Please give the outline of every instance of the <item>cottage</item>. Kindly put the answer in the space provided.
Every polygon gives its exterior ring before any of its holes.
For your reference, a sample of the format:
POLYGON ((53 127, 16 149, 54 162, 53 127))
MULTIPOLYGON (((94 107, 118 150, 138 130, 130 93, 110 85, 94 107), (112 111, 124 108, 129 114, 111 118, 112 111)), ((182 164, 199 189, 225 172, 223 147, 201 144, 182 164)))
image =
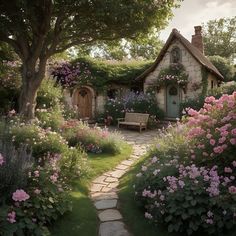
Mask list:
POLYGON ((223 79, 223 77, 217 69, 207 58, 204 54, 204 49, 202 31, 201 26, 195 26, 195 33, 192 37, 192 41, 191 43, 178 32, 178 30, 173 29, 168 39, 154 63, 143 73, 136 78, 137 81, 143 81, 144 91, 146 91, 150 88, 155 89, 156 97, 160 108, 164 110, 167 118, 176 118, 179 116, 180 104, 184 99, 198 97, 201 93, 205 93, 209 90, 218 86, 223 79))

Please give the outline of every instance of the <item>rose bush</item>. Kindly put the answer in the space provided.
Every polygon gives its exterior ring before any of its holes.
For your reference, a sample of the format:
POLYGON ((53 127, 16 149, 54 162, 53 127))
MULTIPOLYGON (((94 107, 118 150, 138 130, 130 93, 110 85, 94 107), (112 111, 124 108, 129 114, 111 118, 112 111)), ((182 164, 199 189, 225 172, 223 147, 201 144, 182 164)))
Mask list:
POLYGON ((161 223, 166 225, 169 232, 177 232, 186 233, 189 235, 199 232, 206 234, 221 235, 227 235, 235 230, 236 206, 236 161, 235 157, 236 149, 236 91, 231 95, 224 95, 218 99, 211 97, 206 97, 204 107, 198 111, 192 109, 188 109, 188 117, 184 123, 170 128, 157 139, 157 145, 153 147, 150 153, 150 157, 137 175, 137 179, 135 185, 135 197, 144 211, 144 216, 154 223, 161 223))

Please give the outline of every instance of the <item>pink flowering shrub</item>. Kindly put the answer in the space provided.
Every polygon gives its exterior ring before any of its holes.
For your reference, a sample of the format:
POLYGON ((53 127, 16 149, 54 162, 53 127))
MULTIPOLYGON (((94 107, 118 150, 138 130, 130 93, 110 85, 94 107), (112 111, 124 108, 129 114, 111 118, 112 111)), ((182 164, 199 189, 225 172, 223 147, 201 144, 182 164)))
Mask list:
POLYGON ((199 112, 192 109, 188 109, 189 116, 185 122, 174 127, 169 127, 166 132, 161 133, 150 153, 151 158, 146 161, 139 172, 136 177, 135 190, 135 197, 144 211, 144 217, 151 222, 166 225, 169 232, 179 232, 189 235, 200 232, 204 234, 221 235, 227 235, 236 229, 236 160, 235 156, 236 150, 236 91, 231 95, 224 95, 218 99, 211 97, 206 98, 204 106, 199 112))
POLYGON ((61 164, 62 155, 49 155, 46 157, 40 158, 34 162, 31 156, 27 154, 26 149, 27 148, 15 150, 10 143, 0 145, 0 151, 4 161, 0 167, 0 189, 1 193, 0 200, 0 235, 45 235, 48 224, 56 220, 59 216, 63 214, 71 208, 71 204, 68 193, 70 189, 68 185, 69 180, 63 171, 61 164))
POLYGON ((108 153, 112 154, 119 153, 120 151, 121 145, 123 141, 122 140, 118 133, 113 133, 109 132, 106 128, 102 129, 98 127, 95 127, 91 128, 87 125, 82 123, 82 122, 75 120, 70 120, 66 122, 65 122, 63 126, 62 127, 62 134, 68 142, 70 146, 75 146, 80 145, 86 152, 97 153, 108 153))

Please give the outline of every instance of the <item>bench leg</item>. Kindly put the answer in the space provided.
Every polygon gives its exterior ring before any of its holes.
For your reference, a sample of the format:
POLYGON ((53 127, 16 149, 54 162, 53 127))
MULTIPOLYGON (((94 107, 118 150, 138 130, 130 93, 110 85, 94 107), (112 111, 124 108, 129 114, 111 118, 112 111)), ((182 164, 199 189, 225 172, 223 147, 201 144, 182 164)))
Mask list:
POLYGON ((139 131, 141 134, 142 129, 141 125, 139 131))

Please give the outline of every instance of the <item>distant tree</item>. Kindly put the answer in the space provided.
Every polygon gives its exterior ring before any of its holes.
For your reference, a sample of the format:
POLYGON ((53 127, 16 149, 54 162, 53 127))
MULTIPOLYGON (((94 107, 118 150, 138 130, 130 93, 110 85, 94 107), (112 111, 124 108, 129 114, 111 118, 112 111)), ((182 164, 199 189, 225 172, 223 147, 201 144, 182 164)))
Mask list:
POLYGON ((229 58, 232 62, 236 57, 236 17, 232 17, 234 18, 222 18, 218 20, 211 20, 204 25, 203 24, 204 32, 204 39, 205 51, 206 55, 211 56, 217 55, 222 57, 229 58))
POLYGON ((76 47, 76 53, 79 57, 84 56, 90 56, 103 59, 110 60, 136 59, 149 60, 154 60, 158 55, 164 43, 159 39, 157 34, 150 34, 142 35, 134 39, 124 39, 113 41, 107 41, 97 42, 92 45, 87 45, 76 47))
POLYGON ((225 81, 229 81, 233 80, 234 74, 234 67, 231 63, 231 61, 227 59, 220 56, 210 56, 209 58, 210 60, 213 64, 219 71, 224 77, 225 79, 225 81))
POLYGON ((99 40, 113 40, 123 38, 134 38, 141 32, 147 34, 152 27, 159 29, 166 23, 166 19, 171 15, 172 8, 182 0, 134 0, 80 0, 82 1, 69 0, 0 0, 0 41, 4 42, 10 45, 18 55, 22 62, 22 86, 20 98, 20 113, 29 118, 34 117, 34 113, 36 102, 37 91, 45 75, 47 61, 53 54, 62 52, 67 49, 75 45, 80 45, 90 43, 99 40))

